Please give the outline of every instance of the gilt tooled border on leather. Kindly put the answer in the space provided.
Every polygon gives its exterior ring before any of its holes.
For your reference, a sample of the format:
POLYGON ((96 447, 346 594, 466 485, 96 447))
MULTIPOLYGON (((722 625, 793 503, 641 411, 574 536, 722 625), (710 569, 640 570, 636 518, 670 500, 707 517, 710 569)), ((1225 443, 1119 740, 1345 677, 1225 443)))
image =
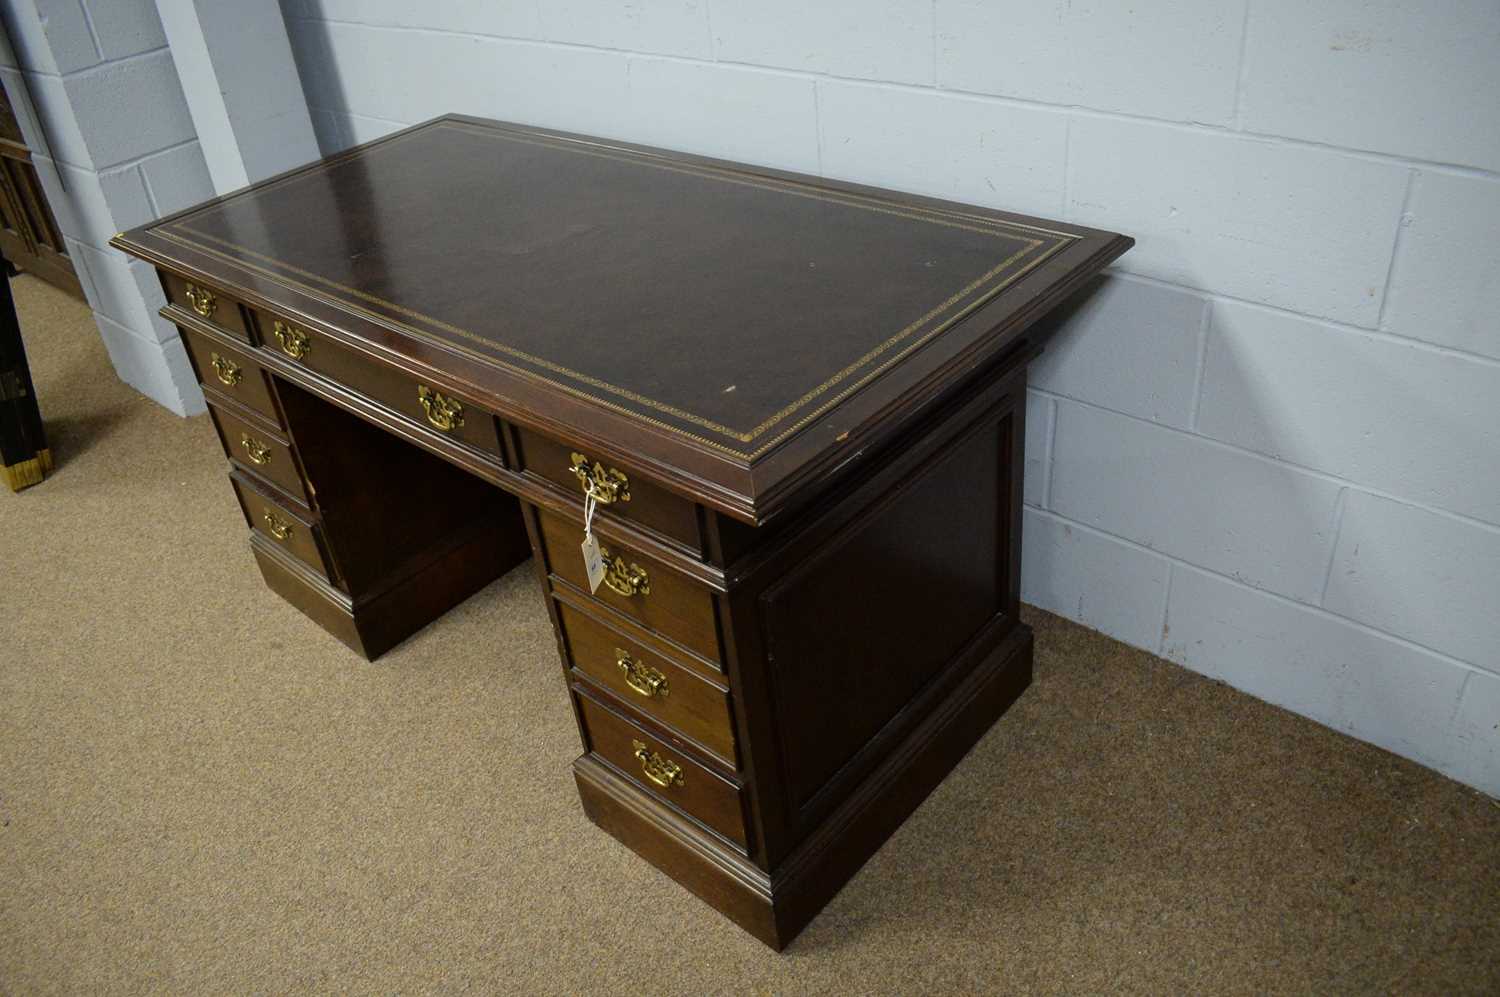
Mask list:
MULTIPOLYGON (((561 139, 443 119, 432 126, 550 147, 611 160, 634 163, 1000 237, 1023 238, 1025 246, 748 432, 735 429, 484 337, 468 330, 190 227, 185 221, 221 207, 222 201, 167 223, 153 230, 168 240, 284 283, 385 324, 393 324, 419 340, 450 348, 552 385, 580 398, 751 461, 786 439, 921 346, 949 328, 1080 236, 1020 223, 1006 222, 956 211, 901 205, 860 194, 831 191, 790 181, 745 174, 703 164, 690 164, 598 143, 561 139), (752 450, 736 448, 551 379, 533 370, 506 363, 494 351, 744 444, 751 443, 837 386, 845 387, 752 450), (474 349, 339 298, 287 276, 289 272, 473 342, 484 349, 474 349), (966 306, 916 336, 918 330, 967 298, 966 306), (199 241, 213 242, 244 255, 234 256, 199 241), (274 272, 243 257, 250 256, 280 269, 274 272), (1025 265, 1007 273, 1013 265, 1035 253, 1025 265), (899 344, 903 347, 890 356, 883 356, 899 344)), ((322 173, 372 148, 361 147, 323 161, 319 166, 245 192, 256 194, 322 173)), ((426 134, 430 128, 418 128, 380 143, 380 149, 426 134)))

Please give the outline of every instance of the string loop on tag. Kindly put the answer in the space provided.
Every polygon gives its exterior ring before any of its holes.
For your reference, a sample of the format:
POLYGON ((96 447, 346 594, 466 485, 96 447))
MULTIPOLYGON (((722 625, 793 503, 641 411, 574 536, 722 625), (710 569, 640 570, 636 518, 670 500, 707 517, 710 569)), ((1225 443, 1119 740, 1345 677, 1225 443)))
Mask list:
POLYGON ((585 488, 584 531, 585 540, 591 536, 591 525, 593 516, 598 504, 594 486, 591 481, 585 488))
POLYGON ((596 593, 607 574, 599 542, 592 534, 592 519, 599 503, 592 482, 585 489, 584 533, 581 549, 590 593, 596 593))

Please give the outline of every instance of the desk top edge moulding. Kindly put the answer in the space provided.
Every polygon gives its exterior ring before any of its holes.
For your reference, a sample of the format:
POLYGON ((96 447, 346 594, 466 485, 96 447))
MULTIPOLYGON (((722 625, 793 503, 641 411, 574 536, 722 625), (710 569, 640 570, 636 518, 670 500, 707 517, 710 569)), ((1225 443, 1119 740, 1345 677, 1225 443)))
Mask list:
POLYGON ((1029 327, 1134 244, 1119 234, 832 180, 538 128, 448 114, 115 236, 111 244, 182 279, 219 286, 252 307, 273 308, 344 344, 487 407, 520 425, 576 440, 601 459, 626 458, 673 490, 752 526, 765 523, 812 497, 849 458, 880 446, 978 371, 1041 346, 1028 338, 1029 327))

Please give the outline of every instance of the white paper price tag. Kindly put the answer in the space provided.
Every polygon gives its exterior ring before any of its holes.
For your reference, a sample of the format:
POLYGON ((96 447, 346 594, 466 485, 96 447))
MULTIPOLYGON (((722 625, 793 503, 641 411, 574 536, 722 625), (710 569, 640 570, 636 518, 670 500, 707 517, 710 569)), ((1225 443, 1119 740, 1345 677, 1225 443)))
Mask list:
POLYGON ((590 533, 584 540, 581 546, 590 589, 591 593, 596 593, 605 576, 605 567, 597 538, 590 533))
POLYGON ((591 594, 596 593, 605 576, 606 570, 598 539, 592 534, 591 523, 596 504, 591 488, 586 495, 585 509, 584 537, 581 548, 591 594))

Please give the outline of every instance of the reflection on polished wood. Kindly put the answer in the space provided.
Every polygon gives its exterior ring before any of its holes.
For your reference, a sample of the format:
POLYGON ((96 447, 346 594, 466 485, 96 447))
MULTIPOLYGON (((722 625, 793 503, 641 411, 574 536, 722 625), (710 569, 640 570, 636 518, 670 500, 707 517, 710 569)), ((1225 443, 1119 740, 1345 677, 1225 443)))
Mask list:
POLYGON ((1125 236, 815 178, 520 126, 449 115, 118 236, 113 244, 157 266, 224 443, 259 565, 270 586, 351 647, 372 658, 530 554, 546 592, 584 749, 573 771, 588 817, 770 946, 787 945, 1029 683, 1032 641, 1017 617, 1026 369, 1047 336, 1037 321, 1131 245, 1125 236), (608 571, 591 592, 581 554, 586 496, 608 571))

